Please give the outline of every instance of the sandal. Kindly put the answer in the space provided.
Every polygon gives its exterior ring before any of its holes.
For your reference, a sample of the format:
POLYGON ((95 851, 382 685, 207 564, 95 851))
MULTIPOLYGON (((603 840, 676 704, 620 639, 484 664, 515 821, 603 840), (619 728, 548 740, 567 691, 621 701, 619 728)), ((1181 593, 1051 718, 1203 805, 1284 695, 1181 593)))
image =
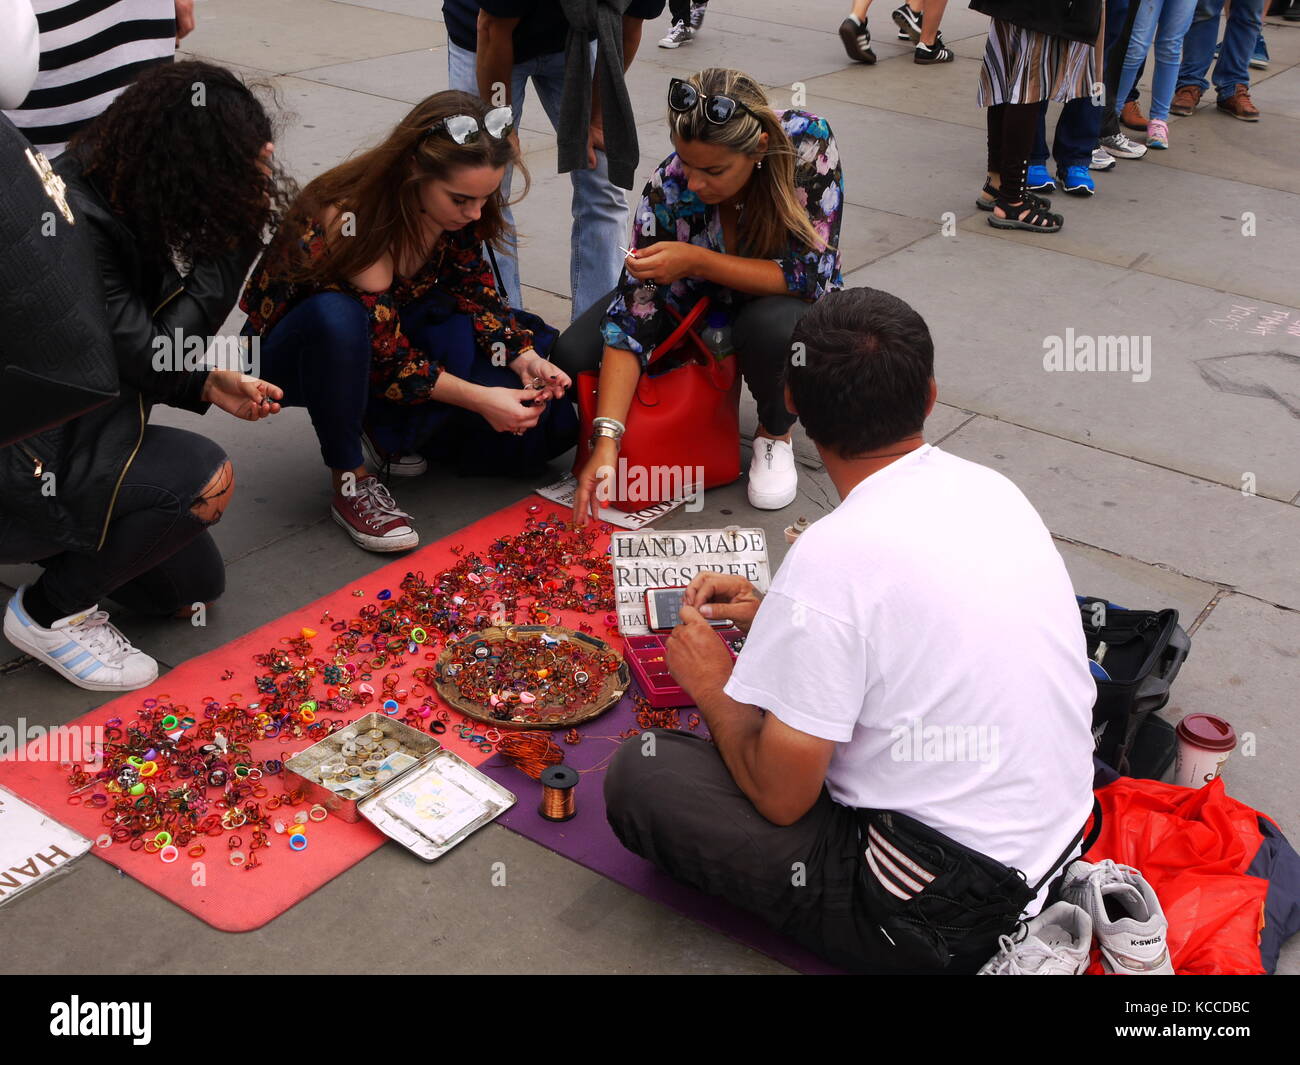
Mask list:
MULTIPOLYGON (((998 190, 986 181, 981 192, 992 198, 985 200, 982 195, 977 197, 975 204, 979 210, 992 212, 998 195, 998 190)), ((1026 191, 1024 195, 1025 202, 1045 212, 1051 205, 1051 201, 1032 193, 1026 191)))
POLYGON ((1007 217, 1000 218, 994 213, 990 213, 988 220, 991 227, 1002 229, 1019 229, 1042 233, 1051 233, 1059 231, 1063 224, 1063 216, 1051 212, 1032 202, 1032 194, 1025 192, 1019 202, 1012 203, 1000 194, 995 198, 993 206, 1002 208, 1007 217))

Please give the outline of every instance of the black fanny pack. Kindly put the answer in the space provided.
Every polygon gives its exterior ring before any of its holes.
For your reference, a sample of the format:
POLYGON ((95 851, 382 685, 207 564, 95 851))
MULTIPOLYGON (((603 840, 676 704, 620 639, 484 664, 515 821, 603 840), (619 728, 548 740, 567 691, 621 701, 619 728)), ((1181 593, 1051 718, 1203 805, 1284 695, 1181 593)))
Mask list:
MULTIPOLYGON (((1012 935, 1025 908, 1068 859, 1085 834, 1082 826, 1041 880, 1031 887, 1024 874, 964 845, 910 817, 893 811, 860 809, 858 813, 863 861, 861 872, 869 906, 883 935, 894 950, 898 969, 922 971, 973 971, 996 952, 999 935, 1012 935)), ((1101 812, 1094 798, 1092 831, 1082 847, 1085 854, 1101 830, 1101 812)))

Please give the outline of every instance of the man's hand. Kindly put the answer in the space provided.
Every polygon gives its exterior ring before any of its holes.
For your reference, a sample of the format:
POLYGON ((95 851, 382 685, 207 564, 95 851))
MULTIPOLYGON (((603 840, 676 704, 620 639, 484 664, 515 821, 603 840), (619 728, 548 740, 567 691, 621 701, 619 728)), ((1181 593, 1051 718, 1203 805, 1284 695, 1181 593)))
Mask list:
POLYGON ((266 381, 243 374, 236 370, 213 370, 207 375, 202 393, 202 399, 241 419, 255 421, 279 412, 281 408, 278 401, 284 397, 282 389, 266 381))
POLYGON ((602 125, 593 121, 589 127, 588 156, 588 169, 595 169, 598 164, 596 152, 605 152, 604 130, 602 125))
POLYGON ((748 634, 762 597, 750 581, 736 575, 728 575, 712 571, 705 571, 696 575, 687 588, 683 598, 684 605, 697 608, 702 616, 709 620, 727 620, 748 634))
POLYGON ((635 251, 625 259, 628 274, 639 281, 652 281, 658 284, 670 284, 685 277, 701 277, 702 248, 690 243, 673 240, 668 240, 635 251))
POLYGON ((731 673, 731 658, 722 640, 696 609, 683 603, 680 612, 681 621, 672 631, 666 643, 667 667, 674 679, 698 705, 710 695, 721 691, 731 673))

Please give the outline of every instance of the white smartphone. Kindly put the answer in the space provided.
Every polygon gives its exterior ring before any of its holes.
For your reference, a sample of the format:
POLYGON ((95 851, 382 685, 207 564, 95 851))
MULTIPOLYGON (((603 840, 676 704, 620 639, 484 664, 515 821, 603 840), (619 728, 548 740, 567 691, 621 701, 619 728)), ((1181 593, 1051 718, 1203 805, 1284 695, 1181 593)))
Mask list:
MULTIPOLYGON (((672 588, 655 588, 646 590, 646 603, 648 626, 652 632, 660 632, 671 631, 680 621, 680 611, 686 587, 674 587, 672 588)), ((717 628, 728 627, 732 623, 725 619, 709 620, 710 625, 717 628)))

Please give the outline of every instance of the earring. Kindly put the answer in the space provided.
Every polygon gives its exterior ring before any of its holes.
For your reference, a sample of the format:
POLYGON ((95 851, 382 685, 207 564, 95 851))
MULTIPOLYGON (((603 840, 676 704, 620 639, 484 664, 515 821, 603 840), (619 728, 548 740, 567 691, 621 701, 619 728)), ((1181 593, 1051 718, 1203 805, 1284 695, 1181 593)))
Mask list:
POLYGON ((756 165, 756 169, 761 170, 763 166, 763 159, 758 160, 756 165))

